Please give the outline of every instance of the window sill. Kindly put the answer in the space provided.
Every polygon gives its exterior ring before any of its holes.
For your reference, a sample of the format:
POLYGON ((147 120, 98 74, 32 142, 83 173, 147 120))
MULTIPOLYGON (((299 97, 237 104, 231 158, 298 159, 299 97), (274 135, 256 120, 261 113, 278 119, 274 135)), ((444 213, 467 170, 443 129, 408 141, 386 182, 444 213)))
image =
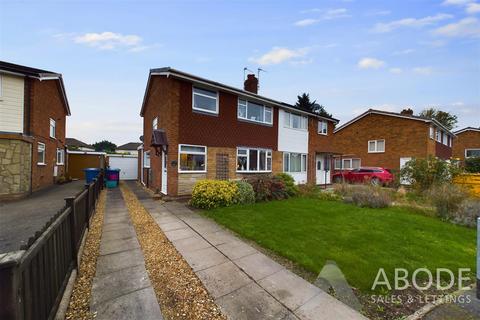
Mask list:
POLYGON ((64 166, 64 163, 56 163, 57 166, 64 166))
POLYGON ((192 110, 194 113, 203 114, 201 115, 217 116, 217 117, 219 116, 219 112, 218 111, 216 112, 208 111, 201 109, 192 108, 192 110))
POLYGON ((243 122, 255 124, 271 127, 273 127, 273 123, 267 123, 254 120, 247 119, 243 118, 239 118, 237 115, 237 120, 241 122, 243 122))
POLYGON ((368 151, 368 153, 385 153, 385 151, 368 151))
POLYGON ((186 171, 184 170, 180 171, 179 169, 178 173, 182 174, 197 173, 207 173, 207 171, 186 171))
POLYGON ((322 133, 318 132, 317 131, 318 135, 328 136, 328 133, 322 133))
POLYGON ((37 163, 37 166, 46 166, 46 163, 37 163))
POLYGON ((269 173, 273 172, 271 170, 267 171, 238 171, 237 169, 236 173, 252 174, 261 173, 269 173))

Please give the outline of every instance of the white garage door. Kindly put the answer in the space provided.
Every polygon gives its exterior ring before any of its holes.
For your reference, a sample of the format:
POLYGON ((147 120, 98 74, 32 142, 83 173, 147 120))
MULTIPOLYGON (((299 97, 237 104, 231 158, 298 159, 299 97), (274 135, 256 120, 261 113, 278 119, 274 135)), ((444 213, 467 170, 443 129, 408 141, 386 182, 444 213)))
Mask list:
POLYGON ((138 173, 138 162, 137 157, 117 157, 109 156, 109 164, 110 168, 120 168, 120 180, 136 180, 138 173))

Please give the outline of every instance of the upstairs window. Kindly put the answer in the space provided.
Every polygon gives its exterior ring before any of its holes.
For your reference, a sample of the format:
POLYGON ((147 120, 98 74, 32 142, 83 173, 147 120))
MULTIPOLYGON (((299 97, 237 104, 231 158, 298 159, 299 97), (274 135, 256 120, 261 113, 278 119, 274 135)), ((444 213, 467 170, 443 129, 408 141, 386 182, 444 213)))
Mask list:
POLYGON ((218 93, 216 92, 203 89, 195 88, 194 86, 193 91, 193 110, 197 110, 200 111, 214 114, 218 114, 218 93))
POLYGON ((45 152, 46 152, 45 148, 45 144, 39 142, 37 148, 37 164, 39 165, 43 165, 47 164, 45 162, 46 157, 45 152))
POLYGON ((158 129, 158 117, 155 117, 152 122, 152 127, 154 130, 158 129))
POLYGON ((150 168, 150 151, 145 151, 144 154, 143 163, 143 167, 146 168, 150 168))
POLYGON ((206 172, 206 159, 207 149, 205 146, 187 145, 179 145, 179 172, 195 172, 202 173, 206 172))
POLYGON ((285 112, 284 126, 288 128, 303 130, 307 130, 307 128, 308 118, 295 113, 285 112))
POLYGON ((368 152, 371 153, 380 153, 385 151, 385 140, 371 140, 369 141, 368 142, 368 152))
POLYGON ((429 127, 429 135, 430 139, 434 139, 435 137, 435 131, 434 127, 429 127))
POLYGON ((237 148, 237 172, 270 172, 272 169, 272 151, 268 149, 244 148, 237 148))
POLYGON ((443 136, 442 142, 444 145, 448 145, 448 136, 444 131, 443 136))
POLYGON ((321 120, 319 121, 318 122, 318 134, 327 135, 328 133, 328 122, 325 120, 321 120))
POLYGON ((56 132, 56 124, 55 120, 54 120, 50 118, 50 124, 49 133, 51 138, 55 138, 56 132))
POLYGON ((436 140, 437 142, 441 142, 441 136, 442 132, 441 131, 437 129, 436 132, 436 140))
POLYGON ((251 121, 268 124, 272 124, 272 108, 245 100, 239 99, 238 102, 238 110, 237 114, 238 118, 246 120, 251 121))
POLYGON ((65 152, 64 149, 58 148, 57 147, 56 158, 56 164, 59 165, 64 165, 65 152))

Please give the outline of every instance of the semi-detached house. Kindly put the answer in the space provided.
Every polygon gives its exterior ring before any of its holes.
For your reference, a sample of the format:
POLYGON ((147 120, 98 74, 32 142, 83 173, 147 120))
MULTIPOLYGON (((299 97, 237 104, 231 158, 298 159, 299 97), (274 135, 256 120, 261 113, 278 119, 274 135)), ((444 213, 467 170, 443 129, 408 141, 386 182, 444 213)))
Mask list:
POLYGON ((271 99, 257 94, 258 80, 253 74, 247 76, 242 90, 167 67, 150 70, 141 113, 143 120, 143 144, 139 151, 139 178, 141 182, 157 192, 174 197, 190 194, 195 182, 202 179, 238 179, 247 178, 257 175, 286 172, 292 175, 297 183, 330 183, 332 156, 335 151, 332 142, 334 125, 339 121, 333 118, 320 116, 307 110, 299 109, 292 105, 271 99))

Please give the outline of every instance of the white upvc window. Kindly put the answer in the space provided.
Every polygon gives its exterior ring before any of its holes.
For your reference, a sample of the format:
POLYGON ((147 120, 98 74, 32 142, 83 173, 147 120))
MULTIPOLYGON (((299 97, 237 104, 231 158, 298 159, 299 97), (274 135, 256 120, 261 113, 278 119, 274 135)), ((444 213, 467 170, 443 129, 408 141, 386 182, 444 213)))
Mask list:
POLYGON ((441 142, 442 131, 437 128, 436 131, 436 140, 437 142, 441 142))
POLYGON ((285 112, 284 125, 285 127, 295 129, 303 130, 307 130, 308 118, 309 117, 304 116, 294 113, 289 112, 285 112))
POLYGON ((361 164, 361 162, 360 158, 336 158, 334 162, 334 169, 336 170, 340 170, 342 169, 346 170, 350 170, 360 168, 361 164), (342 163, 343 161, 343 165, 342 167, 342 163))
POLYGON ((152 122, 152 127, 154 130, 158 129, 158 117, 155 117, 152 122))
POLYGON ((444 145, 448 145, 448 134, 445 132, 443 132, 442 142, 444 145))
POLYGON ((430 139, 435 139, 435 128, 431 126, 429 128, 429 135, 430 139))
POLYGON ((50 118, 50 122, 49 133, 51 138, 55 138, 56 134, 56 121, 50 118))
POLYGON ((328 133, 328 121, 324 120, 319 120, 318 123, 318 134, 327 135, 328 133))
POLYGON ((272 125, 273 121, 273 113, 272 108, 267 106, 255 103, 242 99, 238 99, 237 117, 240 119, 272 125))
POLYGON ((207 170, 207 146, 192 145, 180 144, 179 147, 179 162, 178 170, 179 172, 198 173, 205 173, 207 170))
POLYGON ((253 148, 237 147, 237 172, 272 172, 272 150, 269 149, 253 148))
POLYGON ((368 141, 368 153, 380 153, 385 152, 385 140, 383 139, 379 139, 381 140, 372 140, 368 141))
POLYGON ((146 168, 150 168, 150 151, 144 151, 143 163, 143 167, 146 168))
POLYGON ((192 94, 193 95, 192 100, 192 106, 193 110, 195 110, 208 113, 217 114, 219 113, 218 92, 199 88, 193 87, 192 94))
POLYGON ((305 173, 307 170, 307 155, 305 154, 284 152, 283 157, 284 172, 293 173, 305 173))
POLYGON ((480 157, 480 149, 465 149, 465 158, 480 157))
POLYGON ((64 165, 65 157, 65 150, 60 148, 57 148, 56 153, 56 164, 59 165, 64 165))
POLYGON ((44 165, 46 164, 45 159, 46 161, 46 151, 45 144, 43 143, 38 142, 37 151, 37 164, 40 165, 44 165))
POLYGON ((451 147, 452 147, 453 136, 449 136, 448 142, 448 146, 451 147))

